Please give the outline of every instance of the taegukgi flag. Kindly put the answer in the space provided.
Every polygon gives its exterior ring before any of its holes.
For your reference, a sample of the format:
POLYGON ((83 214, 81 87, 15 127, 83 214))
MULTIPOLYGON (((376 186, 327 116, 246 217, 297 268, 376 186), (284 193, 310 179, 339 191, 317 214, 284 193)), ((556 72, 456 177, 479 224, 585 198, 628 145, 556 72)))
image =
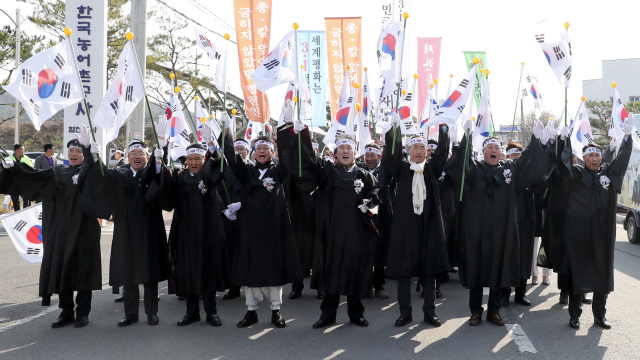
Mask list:
POLYGON ((273 87, 283 83, 293 82, 297 79, 291 68, 293 59, 293 46, 296 31, 292 30, 276 45, 272 51, 256 69, 251 75, 251 78, 259 90, 264 92, 273 87))
POLYGON ((19 254, 30 263, 42 262, 44 248, 42 226, 42 203, 31 206, 17 212, 0 217, 7 233, 11 239, 19 254))

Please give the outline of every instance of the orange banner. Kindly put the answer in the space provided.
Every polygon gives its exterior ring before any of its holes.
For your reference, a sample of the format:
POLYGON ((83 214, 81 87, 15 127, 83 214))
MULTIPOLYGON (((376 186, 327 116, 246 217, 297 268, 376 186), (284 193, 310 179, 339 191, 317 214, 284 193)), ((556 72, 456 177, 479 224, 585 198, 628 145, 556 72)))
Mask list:
POLYGON ((361 17, 351 17, 349 18, 325 18, 327 50, 328 64, 328 77, 330 93, 330 100, 332 115, 332 119, 335 119, 336 112, 338 111, 338 102, 343 84, 346 71, 346 65, 350 66, 350 74, 351 86, 362 81, 361 23, 361 17))
POLYGON ((272 0, 234 0, 234 7, 237 42, 241 83, 244 96, 246 116, 252 121, 264 123, 270 119, 270 112, 267 95, 257 89, 250 76, 269 53, 269 44, 271 29, 270 25, 272 9, 272 0))

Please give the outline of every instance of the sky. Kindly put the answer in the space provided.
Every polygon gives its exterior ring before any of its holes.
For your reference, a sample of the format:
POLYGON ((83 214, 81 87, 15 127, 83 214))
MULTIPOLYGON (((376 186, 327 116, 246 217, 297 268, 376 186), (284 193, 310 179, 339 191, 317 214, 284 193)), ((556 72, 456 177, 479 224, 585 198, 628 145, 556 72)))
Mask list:
MULTIPOLYGON (((534 37, 533 25, 547 18, 559 32, 564 31, 563 23, 569 21, 573 55, 571 86, 568 90, 569 115, 577 111, 582 93, 582 80, 601 78, 602 60, 640 58, 640 48, 637 44, 637 26, 631 17, 625 19, 622 15, 636 13, 640 8, 640 3, 633 1, 554 1, 540 0, 535 2, 505 1, 445 1, 405 0, 410 16, 408 20, 409 36, 405 41, 405 67, 411 75, 417 72, 416 37, 443 37, 440 63, 441 99, 448 84, 449 75, 453 74, 452 89, 467 73, 462 51, 486 51, 493 116, 496 125, 509 125, 513 120, 522 61, 529 73, 537 78, 538 87, 544 98, 548 109, 559 117, 564 107, 564 89, 549 67, 534 37)), ((324 30, 324 17, 362 16, 362 39, 363 65, 369 68, 369 84, 373 90, 382 84, 376 56, 376 45, 381 25, 382 13, 380 0, 273 0, 270 47, 275 46, 297 21, 301 30, 324 30)), ((235 38, 233 0, 162 0, 167 4, 210 29, 235 38)), ((241 95, 237 48, 231 43, 228 52, 227 79, 233 93, 241 95)), ((271 109, 271 117, 278 119, 287 84, 283 84, 267 91, 271 109)), ((20 7, 24 16, 31 13, 31 6, 11 0, 2 0, 2 9, 15 18, 15 6, 20 7)), ((155 0, 148 0, 148 8, 172 12, 155 0)), ((39 33, 38 29, 27 21, 22 25, 29 34, 39 33)), ((157 24, 151 19, 148 24, 148 36, 158 32, 157 24)), ((0 13, 0 26, 12 24, 5 14, 0 13)), ((189 23, 184 35, 194 37, 193 23, 189 23)), ((225 40, 213 34, 211 40, 219 46, 225 40)), ((533 110, 533 103, 525 104, 525 114, 533 110)), ((203 70, 206 74, 212 67, 203 70)))

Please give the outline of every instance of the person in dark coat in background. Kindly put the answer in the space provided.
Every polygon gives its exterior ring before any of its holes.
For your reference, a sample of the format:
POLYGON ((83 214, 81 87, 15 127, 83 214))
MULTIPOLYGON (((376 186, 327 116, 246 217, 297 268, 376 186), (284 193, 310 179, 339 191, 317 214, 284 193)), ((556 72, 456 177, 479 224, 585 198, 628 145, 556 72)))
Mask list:
MULTIPOLYGON (((569 191, 566 215, 565 219, 550 219, 550 221, 564 221, 564 235, 555 260, 561 263, 554 265, 554 270, 566 276, 569 290, 569 302, 570 326, 575 329, 579 329, 582 303, 582 293, 594 292, 592 308, 595 324, 608 330, 612 326, 606 318, 606 302, 608 294, 613 291, 614 286, 615 220, 617 204, 617 196, 621 191, 623 180, 633 148, 633 141, 630 135, 633 129, 633 114, 623 123, 624 139, 616 157, 609 163, 602 164, 602 149, 596 144, 592 143, 583 148, 584 168, 578 165, 572 165, 571 156, 571 140, 559 141, 557 164, 560 171, 562 184, 566 184, 569 191)), ((565 127, 561 131, 562 140, 568 137, 569 129, 565 127)))
POLYGON ((373 261, 370 231, 377 232, 370 217, 377 211, 377 200, 376 196, 377 182, 374 176, 368 171, 358 168, 355 163, 355 141, 347 135, 339 135, 336 145, 338 161, 336 165, 323 159, 318 158, 312 148, 308 128, 297 121, 294 129, 289 125, 282 127, 279 133, 279 147, 282 151, 281 158, 291 173, 291 179, 306 191, 318 187, 325 187, 325 195, 329 201, 327 219, 325 223, 327 246, 324 266, 313 271, 323 271, 325 297, 321 306, 322 314, 320 318, 312 327, 322 328, 335 322, 341 294, 347 296, 348 314, 351 322, 359 326, 368 326, 368 321, 363 317, 364 309, 360 298, 371 298, 373 261), (301 142, 293 140, 297 132, 301 132, 301 142), (298 176, 301 167, 302 177, 298 176), (299 150, 302 157, 297 156, 299 150))
MULTIPOLYGON (((395 152, 389 148, 384 154, 385 167, 397 182, 396 198, 393 205, 394 215, 390 233, 387 268, 388 276, 398 278, 398 301, 400 308, 400 316, 395 323, 398 328, 412 322, 411 291, 411 277, 419 277, 424 289, 424 303, 423 307, 424 321, 438 327, 442 324, 435 313, 435 289, 436 275, 451 271, 446 244, 437 182, 448 156, 449 150, 448 127, 440 128, 439 143, 445 144, 436 148, 429 159, 427 155, 429 142, 422 135, 416 135, 409 138, 406 144, 410 158, 407 162, 402 153, 402 131, 395 131, 395 152)), ((394 131, 390 130, 386 134, 385 143, 391 147, 394 142, 394 131)), ((399 117, 395 114, 391 120, 391 124, 398 124, 399 117)))
POLYGON ((43 259, 40 270, 39 291, 43 306, 50 306, 50 299, 53 294, 58 294, 62 311, 58 319, 51 325, 54 329, 73 323, 75 327, 83 327, 88 324, 91 307, 92 290, 102 290, 100 239, 100 227, 97 214, 84 205, 82 187, 86 174, 83 169, 88 163, 94 161, 94 154, 100 152, 96 144, 90 144, 90 130, 83 124, 77 138, 67 142, 69 166, 58 165, 46 170, 36 170, 23 163, 15 163, 7 157, 3 162, 3 167, 12 171, 3 171, 0 177, 0 192, 4 192, 18 182, 33 194, 42 197, 43 217, 42 233, 44 246, 43 259), (74 317, 73 291, 77 292, 74 317))
POLYGON ((145 197, 148 188, 156 173, 159 173, 163 156, 163 149, 157 149, 148 164, 149 158, 146 145, 141 140, 132 140, 128 148, 128 158, 130 167, 109 169, 102 163, 91 164, 85 168, 87 179, 85 183, 93 207, 99 209, 99 213, 112 215, 114 220, 114 229, 109 272, 109 284, 116 291, 123 285, 125 317, 117 324, 122 327, 130 325, 139 320, 139 284, 144 286, 144 305, 149 325, 159 324, 158 311, 158 283, 168 279, 170 275, 169 254, 163 216, 161 208, 147 203, 145 197))
MULTIPOLYGON (((519 258, 520 254, 518 232, 516 217, 516 186, 519 182, 530 183, 545 172, 544 152, 539 139, 543 137, 544 146, 552 135, 550 128, 543 129, 541 122, 536 122, 530 144, 519 159, 500 161, 502 141, 494 137, 487 138, 483 144, 484 161, 480 162, 471 157, 471 151, 466 150, 467 134, 445 167, 445 171, 462 187, 463 173, 466 189, 462 213, 461 232, 458 246, 459 254, 459 273, 462 285, 470 290, 469 308, 472 314, 469 324, 474 327, 480 324, 483 310, 482 303, 483 287, 490 287, 487 320, 496 325, 505 325, 499 313, 501 300, 501 288, 520 285, 519 258)), ((467 132, 473 129, 472 120, 466 120, 463 127, 467 132)))
MULTIPOLYGON (((224 180, 216 188, 218 195, 222 200, 219 211, 224 212, 230 204, 242 202, 243 192, 243 188, 237 180, 228 165, 229 164, 225 164, 225 169, 223 174, 224 180)), ((238 226, 237 220, 231 220, 225 216, 222 219, 224 224, 225 236, 227 246, 229 269, 235 268, 234 259, 234 255, 237 242, 238 226)), ((234 276, 230 272, 230 278, 229 291, 221 298, 224 300, 230 300, 241 296, 240 291, 241 287, 233 283, 234 276)))

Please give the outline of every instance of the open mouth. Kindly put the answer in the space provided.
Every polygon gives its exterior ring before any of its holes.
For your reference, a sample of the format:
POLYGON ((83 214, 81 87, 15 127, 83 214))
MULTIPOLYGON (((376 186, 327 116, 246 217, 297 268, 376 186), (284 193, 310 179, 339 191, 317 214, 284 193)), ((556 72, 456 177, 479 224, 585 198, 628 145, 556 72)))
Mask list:
POLYGON ((266 155, 259 155, 258 158, 264 160, 266 159, 266 155))
POLYGON ((140 165, 141 163, 141 161, 139 160, 134 160, 134 164, 136 165, 140 165))
POLYGON ((490 157, 491 160, 496 160, 497 158, 498 157, 494 154, 490 155, 490 157))

